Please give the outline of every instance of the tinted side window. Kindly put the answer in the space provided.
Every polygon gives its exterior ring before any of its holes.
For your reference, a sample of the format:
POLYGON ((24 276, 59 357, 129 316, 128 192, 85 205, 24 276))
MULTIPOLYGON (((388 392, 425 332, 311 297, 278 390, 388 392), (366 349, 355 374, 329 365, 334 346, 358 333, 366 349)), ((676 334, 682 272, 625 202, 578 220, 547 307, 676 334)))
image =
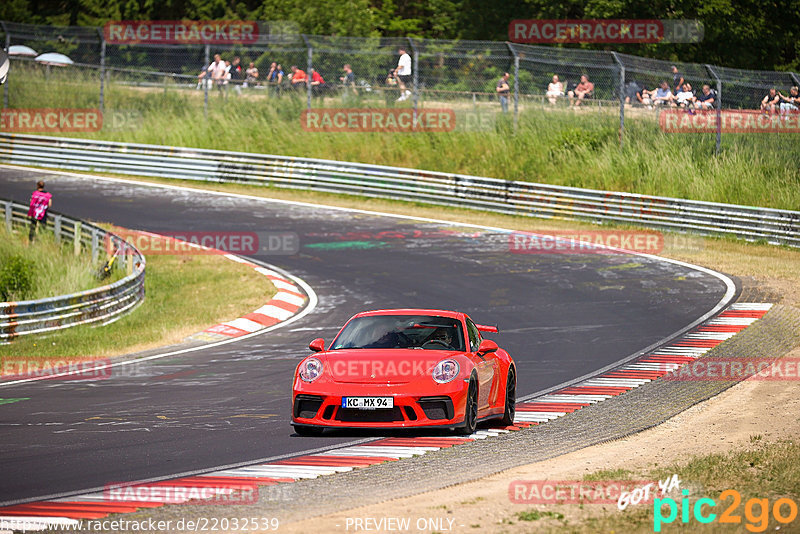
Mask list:
POLYGON ((471 352, 477 351, 479 347, 481 341, 481 337, 479 332, 473 322, 469 319, 466 320, 471 352))

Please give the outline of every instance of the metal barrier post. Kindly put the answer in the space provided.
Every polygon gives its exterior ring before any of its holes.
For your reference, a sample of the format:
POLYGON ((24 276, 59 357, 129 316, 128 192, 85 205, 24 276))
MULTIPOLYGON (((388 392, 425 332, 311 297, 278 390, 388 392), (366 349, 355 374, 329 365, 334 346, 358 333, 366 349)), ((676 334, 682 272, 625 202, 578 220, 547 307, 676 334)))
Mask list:
POLYGON ((619 141, 620 148, 623 148, 624 134, 624 115, 625 93, 625 69, 624 65, 619 58, 616 52, 610 52, 614 60, 617 64, 619 68, 619 89, 620 111, 619 141))
POLYGON ((719 155, 721 148, 721 125, 722 127, 721 114, 722 86, 721 80, 714 70, 712 66, 706 63, 705 66, 710 75, 716 80, 717 90, 717 95, 715 99, 716 117, 716 136, 715 155, 719 155))
POLYGON ((61 214, 54 216, 54 240, 56 244, 60 244, 61 242, 62 218, 61 214))
POLYGON ((82 222, 78 221, 74 223, 73 236, 73 243, 74 255, 77 256, 81 253, 81 232, 82 222))
POLYGON ((789 72, 789 74, 792 78, 794 81, 796 85, 800 86, 800 78, 797 74, 793 72, 789 72))
POLYGON ((311 71, 313 67, 313 49, 308 39, 306 34, 302 34, 302 37, 306 45, 307 49, 307 77, 306 81, 307 91, 307 109, 311 110, 312 94, 311 77, 312 75, 311 71))
POLYGON ((105 79, 106 47, 106 42, 104 38, 103 32, 98 27, 98 32, 100 39, 101 43, 100 60, 100 83, 99 106, 101 116, 104 112, 104 85, 105 79))
POLYGON ((97 231, 93 229, 92 232, 91 250, 92 258, 92 263, 95 264, 97 263, 99 254, 98 245, 99 245, 98 240, 99 236, 97 231))
POLYGON ((10 202, 5 202, 5 222, 8 233, 12 233, 12 206, 10 202))
POLYGON ((208 116, 208 105, 209 89, 208 68, 210 64, 210 45, 206 43, 204 50, 204 56, 205 60, 204 67, 206 69, 204 77, 202 78, 204 91, 204 116, 207 120, 208 116))

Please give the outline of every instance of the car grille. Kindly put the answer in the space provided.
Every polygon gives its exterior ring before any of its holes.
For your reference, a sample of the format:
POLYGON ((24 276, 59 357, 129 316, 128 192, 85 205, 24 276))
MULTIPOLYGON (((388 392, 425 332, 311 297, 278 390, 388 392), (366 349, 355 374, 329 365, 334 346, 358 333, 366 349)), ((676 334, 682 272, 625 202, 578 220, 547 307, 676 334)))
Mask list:
POLYGON ((403 421, 404 419, 400 408, 396 407, 392 409, 362 410, 347 408, 339 408, 336 413, 335 420, 342 422, 386 422, 403 421))
POLYGON ((441 419, 452 419, 454 415, 454 410, 451 398, 446 396, 442 396, 438 397, 426 397, 420 398, 418 402, 428 419, 434 420, 441 419))
POLYGON ((293 412, 295 417, 306 418, 314 418, 322 404, 324 399, 320 396, 304 395, 296 395, 293 412))

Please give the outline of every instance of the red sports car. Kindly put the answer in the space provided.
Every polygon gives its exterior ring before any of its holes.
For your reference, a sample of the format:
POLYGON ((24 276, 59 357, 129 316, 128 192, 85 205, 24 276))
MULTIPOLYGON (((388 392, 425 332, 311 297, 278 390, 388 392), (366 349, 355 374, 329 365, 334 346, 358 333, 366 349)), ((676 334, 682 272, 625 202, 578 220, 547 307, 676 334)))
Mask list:
POLYGON ((466 435, 474 432, 478 421, 496 418, 504 425, 512 425, 515 416, 516 386, 515 364, 509 354, 492 341, 481 337, 481 332, 498 332, 497 328, 475 324, 466 314, 450 311, 415 309, 394 309, 359 313, 348 320, 326 351, 323 339, 317 338, 308 347, 316 353, 303 359, 296 369, 293 384, 292 424, 299 435, 318 435, 326 428, 453 428, 466 435))

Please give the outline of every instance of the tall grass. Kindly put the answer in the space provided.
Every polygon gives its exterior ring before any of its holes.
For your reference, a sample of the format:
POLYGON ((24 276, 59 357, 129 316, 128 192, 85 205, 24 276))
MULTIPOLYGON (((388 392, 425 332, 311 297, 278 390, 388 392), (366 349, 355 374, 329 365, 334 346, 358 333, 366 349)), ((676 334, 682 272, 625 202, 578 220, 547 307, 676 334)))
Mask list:
MULTIPOLYGON (((490 117, 488 128, 478 132, 460 128, 447 133, 323 133, 302 131, 299 117, 306 104, 304 94, 287 94, 277 99, 261 91, 224 98, 213 92, 209 95, 209 117, 204 117, 202 91, 178 89, 170 82, 159 88, 136 88, 109 82, 106 88, 106 112, 103 131, 78 136, 111 140, 355 161, 564 185, 789 209, 800 209, 800 134, 724 134, 721 154, 714 156, 714 134, 663 134, 652 114, 640 113, 627 117, 623 149, 619 145, 617 108, 578 110, 523 104, 516 133, 510 117, 497 114, 497 103, 444 103, 456 109, 460 121, 470 112, 490 117)), ((45 82, 40 73, 20 72, 11 86, 12 107, 79 107, 97 104, 98 85, 96 80, 65 77, 62 70, 45 82)), ((386 98, 378 95, 359 101, 344 101, 336 95, 314 102, 314 106, 386 106, 386 98)), ((443 103, 426 102, 426 107, 443 107, 443 103)))
POLYGON ((99 281, 95 275, 98 266, 92 263, 91 255, 85 252, 75 257, 71 241, 57 244, 52 233, 47 231, 40 232, 33 243, 29 245, 27 228, 18 230, 9 234, 4 225, 0 229, 0 271, 14 257, 20 257, 31 267, 32 283, 30 291, 12 292, 8 299, 14 301, 36 299, 77 292, 99 286, 120 278, 123 274, 116 269, 111 280, 99 281))

